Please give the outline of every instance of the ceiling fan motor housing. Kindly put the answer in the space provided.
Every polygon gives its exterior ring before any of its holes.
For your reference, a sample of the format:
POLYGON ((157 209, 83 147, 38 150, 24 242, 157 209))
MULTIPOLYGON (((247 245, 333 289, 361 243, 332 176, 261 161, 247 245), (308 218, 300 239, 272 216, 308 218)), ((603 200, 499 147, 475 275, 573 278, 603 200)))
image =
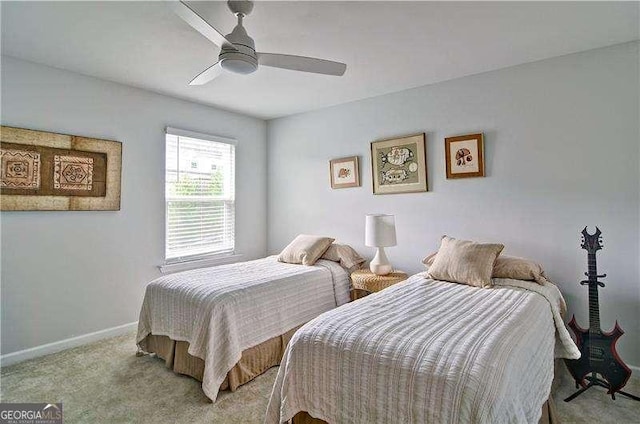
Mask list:
POLYGON ((242 25, 243 14, 238 14, 238 23, 231 33, 225 37, 234 44, 235 48, 231 48, 223 47, 219 56, 219 60, 222 67, 229 71, 240 74, 249 74, 256 71, 258 67, 258 62, 256 53, 254 40, 248 35, 245 29, 242 25))

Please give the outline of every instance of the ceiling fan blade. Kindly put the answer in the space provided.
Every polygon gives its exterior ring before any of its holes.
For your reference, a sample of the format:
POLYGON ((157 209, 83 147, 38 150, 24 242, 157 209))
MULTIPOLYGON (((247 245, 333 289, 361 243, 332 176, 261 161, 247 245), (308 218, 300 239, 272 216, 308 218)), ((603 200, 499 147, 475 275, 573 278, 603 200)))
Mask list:
POLYGON ((170 4, 174 12, 193 28, 219 47, 232 48, 236 48, 228 39, 205 20, 194 10, 183 1, 171 1, 170 4))
POLYGON ((263 53, 258 53, 258 60, 261 65, 299 71, 330 75, 341 76, 346 72, 346 64, 332 61, 308 57, 281 54, 263 53))
POLYGON ((205 70, 192 79, 189 85, 193 86, 198 85, 202 85, 207 83, 219 76, 223 71, 223 69, 220 62, 216 62, 216 63, 205 70))

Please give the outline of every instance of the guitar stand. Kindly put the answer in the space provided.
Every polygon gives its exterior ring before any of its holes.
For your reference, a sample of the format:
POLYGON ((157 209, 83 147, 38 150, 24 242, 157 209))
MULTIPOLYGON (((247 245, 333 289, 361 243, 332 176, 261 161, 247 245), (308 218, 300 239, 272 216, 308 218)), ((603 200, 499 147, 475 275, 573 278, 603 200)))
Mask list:
MULTIPOLYGON (((594 376, 589 376, 584 378, 590 382, 584 387, 565 399, 564 400, 565 402, 569 402, 577 397, 584 392, 590 388, 594 386, 599 386, 610 390, 609 384, 605 381, 598 378, 594 376)), ((617 393, 624 396, 636 401, 640 401, 640 397, 631 394, 620 390, 611 394, 612 399, 615 400, 615 394, 617 393)), ((576 381, 576 388, 580 387, 576 381)))

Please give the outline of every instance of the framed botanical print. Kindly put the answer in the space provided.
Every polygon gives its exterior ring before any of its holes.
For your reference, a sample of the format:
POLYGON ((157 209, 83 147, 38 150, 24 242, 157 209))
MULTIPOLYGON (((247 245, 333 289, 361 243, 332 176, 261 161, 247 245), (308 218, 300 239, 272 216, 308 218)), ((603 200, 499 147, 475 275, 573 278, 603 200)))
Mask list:
POLYGON ((341 188, 360 187, 359 168, 359 162, 357 156, 342 158, 330 160, 330 167, 331 187, 334 189, 341 188))
POLYGON ((449 179, 475 177, 485 177, 484 168, 483 134, 471 134, 467 135, 445 138, 446 177, 449 179))
POLYGON ((403 137, 371 142, 372 177, 374 194, 384 194, 422 192, 428 191, 426 163, 425 133, 403 137))

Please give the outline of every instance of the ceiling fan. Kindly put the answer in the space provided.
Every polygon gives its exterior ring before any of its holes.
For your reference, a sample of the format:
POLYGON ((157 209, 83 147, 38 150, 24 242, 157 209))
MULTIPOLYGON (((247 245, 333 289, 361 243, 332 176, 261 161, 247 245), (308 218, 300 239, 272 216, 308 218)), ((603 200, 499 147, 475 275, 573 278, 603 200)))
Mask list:
POLYGON ((332 61, 308 57, 280 54, 256 52, 254 41, 247 33, 243 25, 243 18, 250 14, 253 8, 253 1, 234 1, 230 0, 226 3, 233 14, 237 17, 238 22, 233 31, 225 36, 206 21, 194 10, 183 1, 174 1, 170 2, 174 12, 192 27, 221 49, 217 62, 196 76, 188 85, 202 85, 209 82, 221 74, 225 70, 240 74, 249 74, 255 72, 259 65, 327 75, 342 76, 346 69, 346 64, 332 61))

